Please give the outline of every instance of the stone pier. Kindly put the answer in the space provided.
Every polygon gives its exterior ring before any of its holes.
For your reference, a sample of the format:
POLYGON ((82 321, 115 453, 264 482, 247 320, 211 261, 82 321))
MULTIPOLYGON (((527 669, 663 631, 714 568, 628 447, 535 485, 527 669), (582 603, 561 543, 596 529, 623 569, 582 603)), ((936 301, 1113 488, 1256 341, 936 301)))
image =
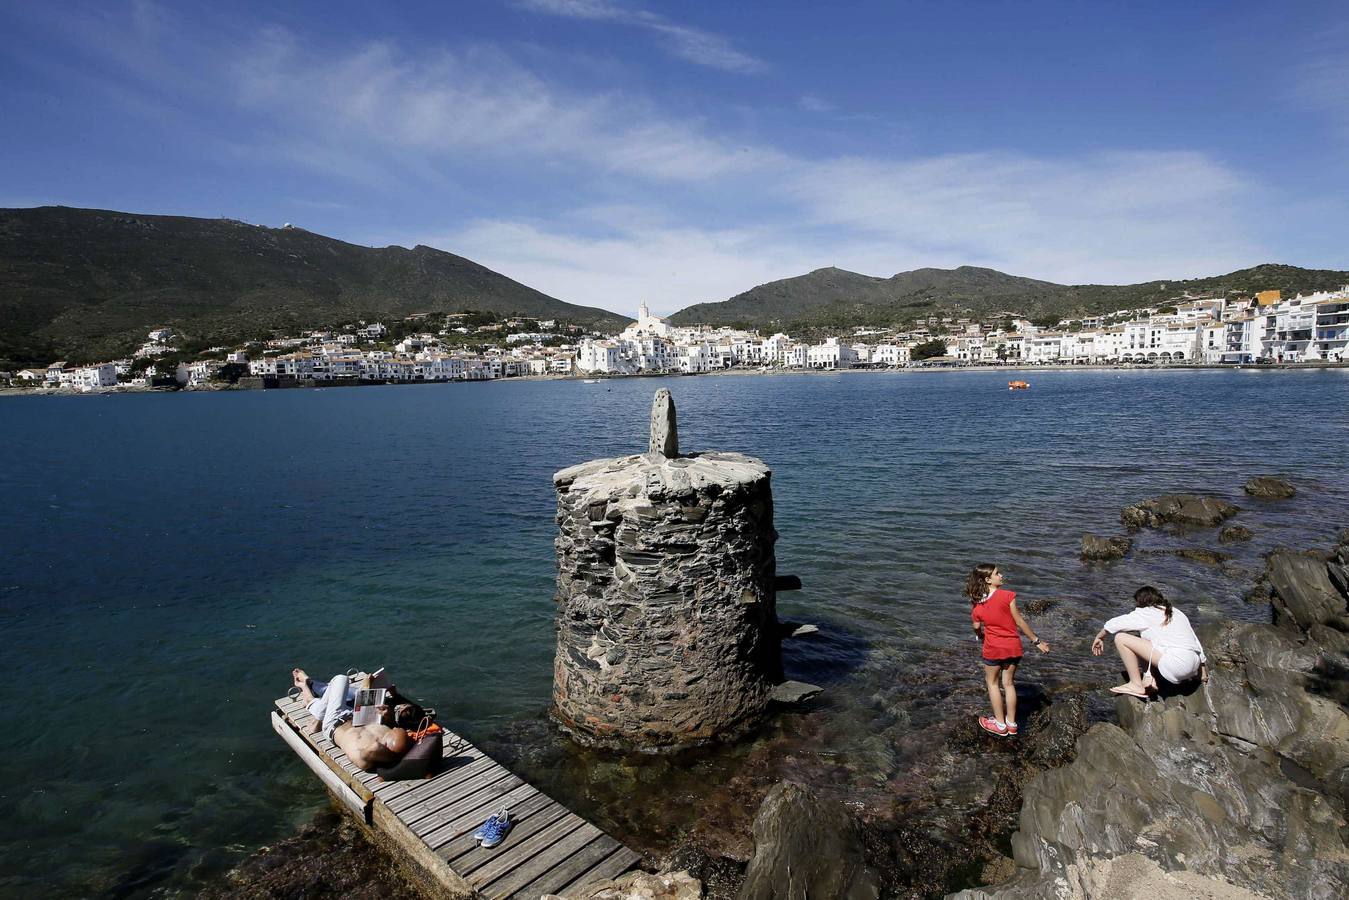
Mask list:
POLYGON ((557 644, 554 679, 554 716, 580 741, 594 745, 638 749, 674 748, 735 735, 759 722, 782 675, 776 612, 773 510, 769 468, 759 459, 732 452, 679 453, 674 403, 668 390, 660 390, 654 400, 648 453, 589 462, 557 472, 557 644))

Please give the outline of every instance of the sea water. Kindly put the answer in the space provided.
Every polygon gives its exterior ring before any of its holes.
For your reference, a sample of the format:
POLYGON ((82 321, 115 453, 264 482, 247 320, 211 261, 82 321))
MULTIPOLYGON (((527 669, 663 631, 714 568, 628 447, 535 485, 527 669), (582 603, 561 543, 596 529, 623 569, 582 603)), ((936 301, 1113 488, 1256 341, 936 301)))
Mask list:
MULTIPOLYGON (((677 819, 697 814, 698 784, 672 785, 671 766, 641 769, 573 750, 546 725, 553 647, 553 471, 585 460, 643 450, 650 398, 659 386, 675 392, 682 449, 736 450, 763 458, 774 470, 779 572, 801 575, 804 590, 778 598, 781 617, 820 625, 820 636, 786 645, 789 675, 821 684, 819 749, 875 774, 874 789, 905 764, 902 751, 876 737, 876 720, 913 735, 940 718, 977 711, 977 654, 960 588, 971 565, 996 561, 1022 597, 1054 601, 1034 624, 1056 650, 1024 668, 1022 679, 1053 686, 1101 678, 1103 664, 1086 653, 1092 632, 1144 581, 1158 585, 1195 620, 1267 618, 1267 608, 1241 600, 1271 547, 1324 545, 1349 522, 1349 371, 1035 371, 1029 392, 1009 392, 1000 372, 868 373, 460 384, 351 389, 22 398, 0 401, 0 627, 8 701, 7 776, 0 783, 0 894, 41 896, 186 894, 257 846, 285 837, 327 802, 320 785, 271 732, 267 713, 297 664, 315 675, 382 665, 456 729, 519 766, 542 787, 628 839, 652 845, 663 833, 633 794, 680 793, 682 804, 651 804, 677 819), (1185 545, 1218 548, 1212 531, 1187 538, 1148 532, 1125 562, 1087 567, 1077 559, 1082 531, 1120 534, 1119 507, 1161 492, 1216 492, 1240 504, 1254 541, 1220 547, 1234 559, 1209 567, 1166 554, 1185 545), (1241 483, 1264 472, 1291 476, 1300 496, 1276 503, 1244 497, 1241 483)), ((744 744, 690 761, 708 779, 731 772, 744 744)))

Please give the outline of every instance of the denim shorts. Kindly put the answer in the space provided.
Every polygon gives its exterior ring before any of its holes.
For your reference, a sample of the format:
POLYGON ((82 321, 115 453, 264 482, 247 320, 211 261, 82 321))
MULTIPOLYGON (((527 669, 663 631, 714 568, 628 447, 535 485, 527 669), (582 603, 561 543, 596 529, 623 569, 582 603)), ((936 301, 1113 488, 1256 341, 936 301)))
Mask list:
POLYGON ((1002 667, 1017 665, 1021 662, 1023 656, 1018 656, 999 659, 990 659, 985 657, 982 661, 985 666, 1002 667))

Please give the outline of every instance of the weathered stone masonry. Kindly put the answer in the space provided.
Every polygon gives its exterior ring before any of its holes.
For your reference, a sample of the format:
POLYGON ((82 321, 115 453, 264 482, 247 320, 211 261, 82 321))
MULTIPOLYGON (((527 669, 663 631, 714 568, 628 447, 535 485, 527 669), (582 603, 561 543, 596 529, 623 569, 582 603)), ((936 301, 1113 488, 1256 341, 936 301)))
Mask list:
POLYGON ((681 746, 729 736, 755 724, 767 708, 772 689, 782 678, 774 591, 775 565, 771 473, 762 461, 741 454, 710 452, 678 456, 672 399, 661 390, 654 405, 650 453, 592 461, 560 471, 553 477, 558 494, 557 654, 555 659, 554 714, 580 741, 607 746, 652 749, 681 746))

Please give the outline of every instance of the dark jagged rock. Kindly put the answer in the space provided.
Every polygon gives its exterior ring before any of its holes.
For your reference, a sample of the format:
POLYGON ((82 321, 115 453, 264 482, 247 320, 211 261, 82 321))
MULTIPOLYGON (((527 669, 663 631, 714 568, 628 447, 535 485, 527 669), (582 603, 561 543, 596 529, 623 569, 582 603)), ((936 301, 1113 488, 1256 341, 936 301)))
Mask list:
POLYGON ((1034 764, 1046 768, 1064 765, 1074 757, 1077 739, 1086 732, 1088 726, 1085 697, 1080 694, 1059 695, 1050 705, 1032 715, 1029 721, 1024 738, 1024 750, 1029 760, 1034 764))
POLYGON ((1345 596, 1333 585, 1326 563, 1303 555, 1284 551, 1277 551, 1268 559, 1268 576, 1274 594, 1272 602, 1276 623, 1290 623, 1305 631, 1319 624, 1334 624, 1343 622, 1346 610, 1345 596))
POLYGON ((1216 526, 1239 511, 1238 507, 1218 497, 1192 494, 1162 495, 1124 508, 1121 513, 1121 520, 1129 529, 1156 528, 1166 525, 1174 525, 1182 527, 1211 527, 1216 526))
POLYGON ((713 856, 701 848, 686 845, 678 847, 663 860, 661 866, 662 871, 684 871, 702 883, 705 900, 735 900, 744 880, 745 864, 727 858, 713 856))
POLYGON ((1174 556, 1207 565, 1218 565, 1223 562, 1231 559, 1231 555, 1204 548, 1187 548, 1174 551, 1174 556))
POLYGON ((1253 537, 1253 533, 1250 529, 1238 524, 1224 526, 1219 532, 1218 537, 1219 543, 1231 543, 1248 541, 1253 537))
POLYGON ((881 893, 878 874, 867 866, 859 824, 840 801, 825 798, 798 784, 783 781, 770 789, 755 818, 753 829, 755 847, 738 900, 807 900, 811 898, 836 898, 840 900, 876 900, 881 893))
POLYGON ((1123 558, 1132 548, 1132 539, 1125 537, 1106 538, 1090 533, 1083 533, 1081 559, 1085 561, 1107 561, 1123 558))
POLYGON ((1287 499, 1296 495, 1296 489, 1293 484, 1286 479, 1274 476, 1257 476, 1250 479, 1246 482, 1243 488, 1248 495, 1264 499, 1287 499))

